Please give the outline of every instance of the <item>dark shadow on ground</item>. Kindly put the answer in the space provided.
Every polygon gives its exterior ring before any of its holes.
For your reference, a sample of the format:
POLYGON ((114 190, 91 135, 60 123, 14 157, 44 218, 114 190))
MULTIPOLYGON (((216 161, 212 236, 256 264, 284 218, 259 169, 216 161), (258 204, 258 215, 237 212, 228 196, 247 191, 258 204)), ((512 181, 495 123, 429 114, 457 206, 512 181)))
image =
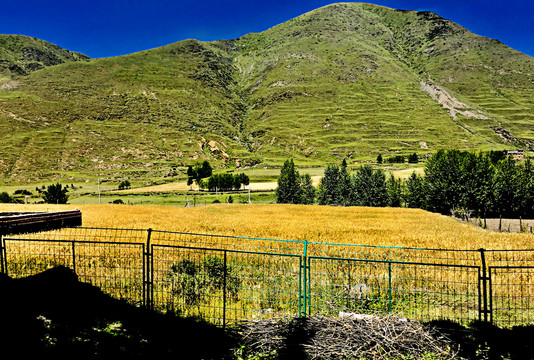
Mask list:
POLYGON ((123 359, 222 359, 229 356, 231 348, 235 347, 234 342, 222 329, 201 321, 162 314, 133 306, 104 294, 101 290, 88 284, 79 282, 77 276, 68 268, 58 267, 33 276, 14 280, 0 273, 0 359, 12 359, 50 358, 57 359, 123 359))
POLYGON ((501 328, 491 324, 483 322, 475 322, 466 327, 450 321, 433 321, 428 324, 450 340, 452 346, 458 350, 458 356, 467 359, 484 359, 491 360, 496 359, 500 360, 504 359, 525 360, 534 359, 534 325, 524 326, 517 326, 510 328, 501 328))

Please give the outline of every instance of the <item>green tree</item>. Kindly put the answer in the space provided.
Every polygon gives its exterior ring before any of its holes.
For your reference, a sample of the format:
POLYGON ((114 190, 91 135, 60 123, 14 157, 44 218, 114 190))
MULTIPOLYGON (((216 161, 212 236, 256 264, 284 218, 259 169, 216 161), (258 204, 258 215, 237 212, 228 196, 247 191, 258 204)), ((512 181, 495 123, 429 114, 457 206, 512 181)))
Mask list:
POLYGON ((127 180, 125 180, 121 182, 118 186, 118 190, 130 189, 129 188, 131 187, 131 183, 127 180))
POLYGON ((429 158, 425 164, 425 180, 427 187, 427 206, 428 210, 439 212, 443 214, 450 214, 451 210, 459 207, 462 194, 463 186, 462 175, 464 172, 461 167, 461 161, 462 153, 457 150, 439 150, 429 158))
POLYGON ((329 164, 326 168, 320 182, 317 192, 317 198, 319 205, 341 205, 344 203, 343 199, 343 195, 342 188, 340 185, 342 182, 341 178, 340 169, 337 165, 329 164))
POLYGON ((242 185, 249 185, 249 178, 246 174, 242 173, 239 174, 235 175, 234 176, 234 188, 235 190, 239 190, 240 189, 242 185))
POLYGON ((426 194, 425 185, 423 178, 419 175, 413 172, 406 182, 406 190, 404 195, 404 199, 407 207, 412 208, 425 208, 425 198, 426 194))
POLYGON ((386 184, 388 199, 388 206, 393 207, 400 207, 402 202, 402 182, 400 179, 396 179, 392 174, 386 179, 386 184))
POLYGON ((206 178, 211 176, 213 172, 212 166, 211 166, 207 160, 204 160, 201 165, 200 169, 196 171, 200 173, 201 178, 206 178))
POLYGON ((377 164, 381 164, 383 163, 383 159, 381 154, 380 153, 377 157, 376 162, 377 160, 377 164))
POLYGON ((418 154, 414 153, 408 156, 408 163, 418 163, 419 160, 417 155, 418 154))
POLYGON ((187 184, 188 186, 192 185, 195 177, 195 173, 192 166, 190 164, 187 169, 187 184))
POLYGON ((484 227, 486 227, 486 219, 489 212, 494 201, 493 193, 494 181, 494 167, 491 159, 488 154, 480 154, 467 157, 464 161, 463 167, 465 183, 465 193, 462 199, 462 206, 468 209, 476 210, 478 216, 484 217, 484 227))
POLYGON ((278 179, 278 185, 275 192, 276 198, 276 203, 301 204, 301 199, 300 176, 299 172, 295 169, 293 160, 291 159, 285 161, 284 165, 282 166, 280 175, 278 179))
POLYGON ((352 182, 350 174, 348 173, 347 164, 346 160, 344 159, 339 170, 339 182, 338 186, 340 187, 340 194, 339 205, 347 206, 352 204, 352 200, 351 202, 353 191, 352 182))
POLYGON ((363 165, 357 169, 353 178, 354 199, 352 204, 360 206, 368 206, 383 207, 388 205, 388 196, 386 184, 386 179, 384 171, 380 169, 375 170, 369 165, 363 165))
POLYGON ((404 163, 405 161, 405 160, 404 156, 400 155, 396 155, 398 156, 395 156, 387 158, 387 162, 390 163, 404 163))
POLYGON ((517 166, 516 179, 516 192, 515 196, 520 223, 520 229, 522 229, 522 218, 532 215, 534 212, 534 168, 530 159, 526 159, 525 161, 517 166))
POLYGON ((198 185, 200 185, 201 180, 208 177, 212 176, 213 170, 211 166, 207 160, 205 160, 201 163, 197 162, 194 167, 188 165, 187 174, 188 178, 187 185, 192 185, 193 181, 198 185))
POLYGON ((311 176, 307 173, 300 177, 301 199, 301 203, 304 204, 314 204, 315 200, 315 189, 313 186, 311 176))
POLYGON ((67 194, 68 190, 67 187, 63 187, 59 182, 54 185, 49 185, 45 191, 43 191, 43 199, 45 203, 54 204, 66 204, 69 196, 67 194))
POLYGON ((11 203, 13 202, 13 198, 6 192, 2 192, 1 194, 0 192, 0 203, 11 203))
POLYGON ((515 161, 509 157, 508 157, 503 160, 499 161, 496 166, 496 170, 494 176, 494 203, 495 209, 499 214, 499 231, 501 231, 502 225, 502 219, 503 215, 511 215, 514 211, 516 196, 518 192, 517 187, 517 171, 515 161))

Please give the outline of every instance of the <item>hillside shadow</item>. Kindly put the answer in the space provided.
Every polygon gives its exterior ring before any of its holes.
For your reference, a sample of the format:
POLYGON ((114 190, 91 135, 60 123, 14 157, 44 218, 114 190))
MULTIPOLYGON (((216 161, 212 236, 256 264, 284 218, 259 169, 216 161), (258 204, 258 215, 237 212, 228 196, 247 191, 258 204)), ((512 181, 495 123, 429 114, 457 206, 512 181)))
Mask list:
POLYGON ((12 279, 0 273, 0 358, 8 359, 12 358, 27 359, 35 357, 61 359, 66 358, 87 359, 118 359, 122 358, 137 359, 151 358, 158 359, 222 359, 230 356, 230 349, 235 347, 234 342, 222 329, 202 321, 162 314, 133 306, 104 294, 101 290, 91 285, 79 282, 72 270, 64 267, 58 267, 39 274, 19 279, 12 279))

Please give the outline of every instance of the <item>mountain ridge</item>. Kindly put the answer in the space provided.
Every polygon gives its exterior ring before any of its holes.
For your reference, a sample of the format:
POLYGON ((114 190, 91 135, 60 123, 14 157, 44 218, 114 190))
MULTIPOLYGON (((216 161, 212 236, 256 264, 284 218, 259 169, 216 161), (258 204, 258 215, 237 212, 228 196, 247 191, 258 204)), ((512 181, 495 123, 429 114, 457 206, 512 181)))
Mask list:
POLYGON ((34 71, 62 63, 72 61, 88 60, 89 57, 81 53, 69 51, 49 42, 32 37, 21 35, 16 35, 0 34, 0 74, 6 77, 21 76, 27 75, 34 71))
POLYGON ((483 150, 531 146, 534 135, 534 59, 507 47, 496 40, 481 37, 456 24, 433 13, 391 9, 362 3, 339 3, 317 9, 262 32, 248 34, 236 39, 207 42, 188 40, 124 56, 65 63, 33 72, 8 89, 0 89, 0 125, 4 130, 0 170, 7 182, 63 177, 82 179, 97 173, 112 177, 167 176, 177 167, 206 158, 222 167, 239 167, 255 165, 275 166, 292 156, 299 164, 320 165, 346 158, 352 163, 374 159, 378 155, 418 153, 422 156, 440 148, 483 150), (505 143, 494 128, 505 129, 516 140, 512 143, 505 143))

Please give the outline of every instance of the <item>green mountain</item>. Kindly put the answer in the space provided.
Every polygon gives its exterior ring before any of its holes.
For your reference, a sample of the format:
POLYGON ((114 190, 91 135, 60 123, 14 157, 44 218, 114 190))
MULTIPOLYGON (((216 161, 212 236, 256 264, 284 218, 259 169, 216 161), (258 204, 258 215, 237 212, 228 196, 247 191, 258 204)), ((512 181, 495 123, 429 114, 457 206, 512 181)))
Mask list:
POLYGON ((42 40, 30 37, 18 35, 4 35, 0 34, 0 77, 14 77, 22 75, 27 75, 32 72, 50 66, 72 61, 76 61, 90 59, 86 55, 69 51, 61 48, 58 46, 42 40))
POLYGON ((249 34, 234 40, 207 42, 188 40, 155 49, 119 57, 64 63, 33 72, 17 81, 0 84, 0 171, 6 180, 22 182, 57 177, 85 178, 90 176, 123 177, 156 177, 174 174, 173 168, 207 158, 218 166, 241 167, 255 164, 276 165, 291 157, 299 164, 317 165, 347 159, 351 162, 373 159, 380 153, 384 156, 416 153, 424 155, 442 147, 479 150, 529 147, 534 144, 534 59, 507 47, 498 41, 478 36, 456 24, 429 12, 405 11, 358 3, 342 3, 321 8, 257 34, 249 34))

